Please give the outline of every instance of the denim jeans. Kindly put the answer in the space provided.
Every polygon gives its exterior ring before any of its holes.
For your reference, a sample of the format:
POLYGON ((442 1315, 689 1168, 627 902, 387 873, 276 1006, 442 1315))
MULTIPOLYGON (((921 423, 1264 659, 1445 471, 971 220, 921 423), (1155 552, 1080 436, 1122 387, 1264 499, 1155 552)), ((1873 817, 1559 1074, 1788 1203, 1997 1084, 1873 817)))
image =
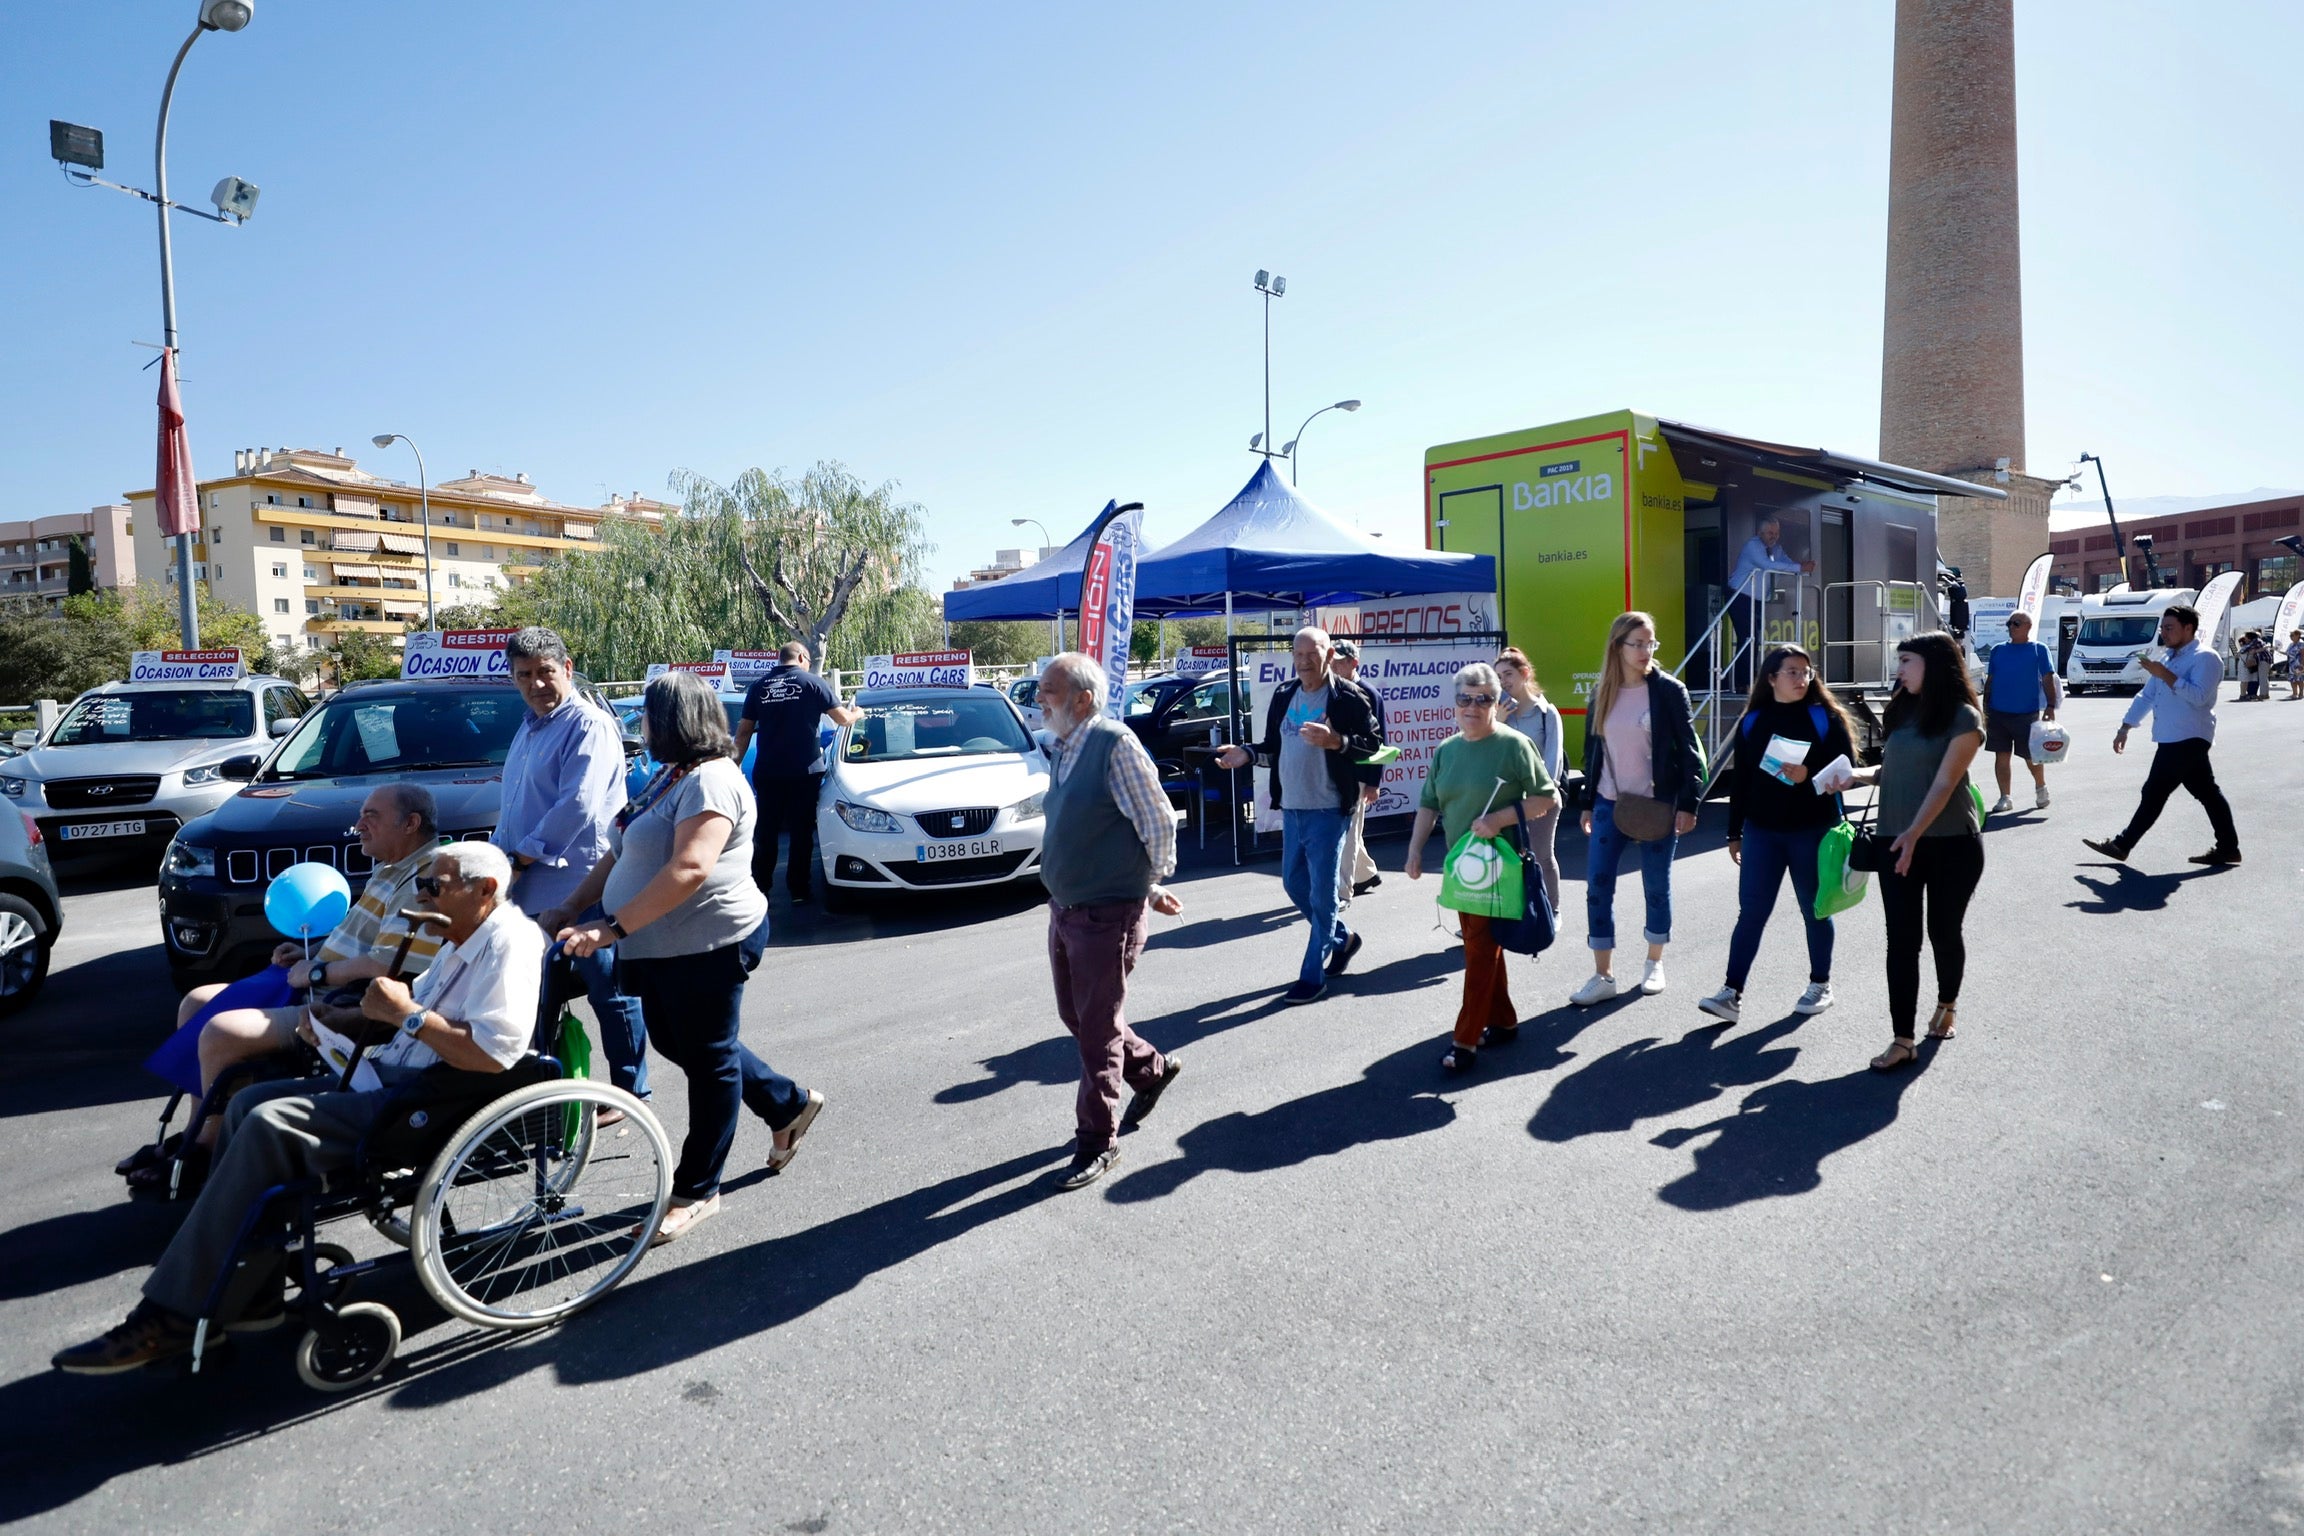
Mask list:
MULTIPOLYGON (((597 1019, 603 1052, 608 1057, 613 1085, 644 1099, 649 1096, 646 1056, 648 1039, 642 1003, 621 986, 615 945, 579 959, 557 958, 547 967, 545 1009, 555 1017, 562 1006, 579 994, 587 996, 597 1019)), ((595 903, 578 916, 581 923, 605 918, 604 908, 595 903)))
POLYGON ((681 1068, 688 1080, 689 1124, 674 1175, 673 1194, 681 1200, 700 1200, 717 1192, 742 1108, 749 1108, 778 1131, 798 1117, 807 1102, 806 1091, 753 1054, 738 1038, 743 987, 765 947, 768 925, 765 917, 754 934, 741 942, 703 953, 655 959, 627 959, 623 966, 625 982, 644 1004, 658 1051, 681 1068))
POLYGON ((1831 919, 1814 916, 1819 879, 1818 858, 1825 827, 1778 831, 1747 821, 1743 826, 1739 892, 1739 914, 1730 945, 1725 984, 1739 992, 1743 991, 1764 930, 1776 906, 1784 875, 1789 872, 1806 931, 1811 983, 1829 982, 1836 933, 1831 919))
POLYGON ((1645 906, 1645 940, 1658 946, 1669 942, 1672 916, 1671 871, 1677 840, 1676 832, 1656 841, 1636 844, 1615 828, 1613 800, 1596 796, 1592 810, 1592 827, 1587 856, 1588 947, 1596 951, 1610 951, 1617 947, 1613 911, 1618 865, 1627 846, 1639 847, 1645 906))
POLYGON ((1342 808, 1329 810, 1283 810, 1282 878, 1286 894, 1311 925, 1299 979, 1322 983, 1328 956, 1349 941, 1350 933, 1339 914, 1337 878, 1351 824, 1342 808))

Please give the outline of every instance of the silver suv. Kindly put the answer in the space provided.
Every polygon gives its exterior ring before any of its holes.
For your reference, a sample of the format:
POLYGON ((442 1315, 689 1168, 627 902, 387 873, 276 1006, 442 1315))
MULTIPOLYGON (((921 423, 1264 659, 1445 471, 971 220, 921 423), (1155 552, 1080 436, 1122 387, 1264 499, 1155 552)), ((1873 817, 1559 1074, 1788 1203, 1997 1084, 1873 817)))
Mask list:
POLYGON ((13 1013, 28 1004, 46 980, 50 956, 63 920, 63 905, 49 865, 42 833, 32 817, 0 806, 0 1018, 13 1013))
POLYGON ((21 754, 0 763, 0 808, 32 814, 55 857, 163 849, 180 826, 214 809, 241 788, 219 771, 227 759, 267 750, 313 706, 297 686, 279 677, 253 676, 232 681, 106 684, 76 698, 45 737, 17 733, 21 754))

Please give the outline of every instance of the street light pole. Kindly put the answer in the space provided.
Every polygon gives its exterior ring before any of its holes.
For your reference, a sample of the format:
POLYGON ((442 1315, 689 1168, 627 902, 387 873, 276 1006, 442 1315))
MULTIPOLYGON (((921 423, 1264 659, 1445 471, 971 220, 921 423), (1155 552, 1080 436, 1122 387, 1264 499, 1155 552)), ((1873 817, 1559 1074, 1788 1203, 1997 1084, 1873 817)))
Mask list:
POLYGON ((371 439, 378 448, 386 448, 396 441, 408 444, 418 463, 428 630, 438 628, 434 598, 432 548, 429 520, 427 472, 420 450, 412 440, 401 434, 378 434, 371 439))
MULTIPOLYGON (((1052 538, 1044 524, 1035 519, 1025 518, 1011 518, 1012 526, 1020 527, 1029 524, 1038 529, 1042 538, 1042 549, 1054 548, 1052 538)), ((1052 622, 1052 633, 1055 654, 1063 651, 1061 611, 1052 622)))
POLYGON ((1337 402, 1312 413, 1299 428, 1299 432, 1281 451, 1282 456, 1289 458, 1291 463, 1291 486, 1299 482, 1298 463, 1296 452, 1306 428, 1320 415, 1332 410, 1355 412, 1359 409, 1362 402, 1356 398, 1337 402))
POLYGON ((1260 269, 1255 275, 1254 287, 1264 297, 1263 334, 1264 430, 1258 441, 1261 451, 1268 460, 1275 454, 1270 445, 1273 440, 1271 429, 1270 341, 1271 301, 1285 294, 1287 280, 1260 269))

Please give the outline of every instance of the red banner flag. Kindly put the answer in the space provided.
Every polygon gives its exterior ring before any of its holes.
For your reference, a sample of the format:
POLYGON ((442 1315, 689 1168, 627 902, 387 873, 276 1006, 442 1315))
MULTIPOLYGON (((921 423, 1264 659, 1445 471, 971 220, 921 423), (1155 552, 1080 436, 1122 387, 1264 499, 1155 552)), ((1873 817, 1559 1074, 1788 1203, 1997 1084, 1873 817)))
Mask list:
POLYGON ((158 402, 159 406, 158 460, 155 483, 158 524, 163 538, 196 534, 200 523, 196 484, 177 382, 173 348, 163 352, 158 402))

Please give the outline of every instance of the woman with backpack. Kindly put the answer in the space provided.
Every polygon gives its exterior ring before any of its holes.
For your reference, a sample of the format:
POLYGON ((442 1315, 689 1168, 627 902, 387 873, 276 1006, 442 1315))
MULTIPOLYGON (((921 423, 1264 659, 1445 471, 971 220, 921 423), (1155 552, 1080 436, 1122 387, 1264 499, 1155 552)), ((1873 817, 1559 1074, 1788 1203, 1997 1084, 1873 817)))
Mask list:
POLYGON ((1805 924, 1811 984, 1793 1006, 1797 1014, 1814 1015, 1832 1006, 1831 969, 1835 935, 1832 919, 1816 916, 1820 848, 1825 834, 1842 818, 1837 798, 1818 793, 1810 781, 1816 772, 1839 757, 1854 758, 1853 736, 1844 708, 1818 675, 1810 654, 1798 645, 1782 644, 1766 653, 1736 732, 1729 804, 1728 853, 1740 867, 1738 919, 1732 936, 1723 988, 1698 1002, 1699 1010, 1733 1024, 1740 1020, 1741 996, 1787 871, 1805 924))
POLYGON ((1639 844, 1645 903, 1646 970, 1636 989, 1649 996, 1663 992, 1666 984, 1661 958, 1670 939, 1672 863, 1678 836, 1693 832, 1705 769, 1704 754, 1695 736, 1690 696, 1681 681, 1655 664, 1657 631, 1650 615, 1632 610, 1612 623, 1587 719, 1583 759, 1587 804, 1581 821, 1587 836, 1587 914, 1595 972, 1568 1000, 1588 1008, 1620 993, 1612 968, 1615 934, 1613 909, 1618 865, 1628 845, 1639 844))
POLYGON ((1915 1032, 1923 936, 1933 952, 1939 997, 1927 1030, 1932 1041, 1953 1039, 1957 1001, 1964 974, 1963 916, 1983 874, 1982 802, 1967 774, 1983 742, 1983 714, 1956 640, 1939 630, 1899 641, 1895 691, 1886 705, 1881 765, 1844 774, 1823 786, 1833 793, 1856 784, 1878 784, 1876 837, 1891 838, 1879 880, 1888 941, 1887 976, 1893 1038, 1889 1048, 1869 1063, 1875 1071, 1897 1071, 1917 1059, 1915 1032))

